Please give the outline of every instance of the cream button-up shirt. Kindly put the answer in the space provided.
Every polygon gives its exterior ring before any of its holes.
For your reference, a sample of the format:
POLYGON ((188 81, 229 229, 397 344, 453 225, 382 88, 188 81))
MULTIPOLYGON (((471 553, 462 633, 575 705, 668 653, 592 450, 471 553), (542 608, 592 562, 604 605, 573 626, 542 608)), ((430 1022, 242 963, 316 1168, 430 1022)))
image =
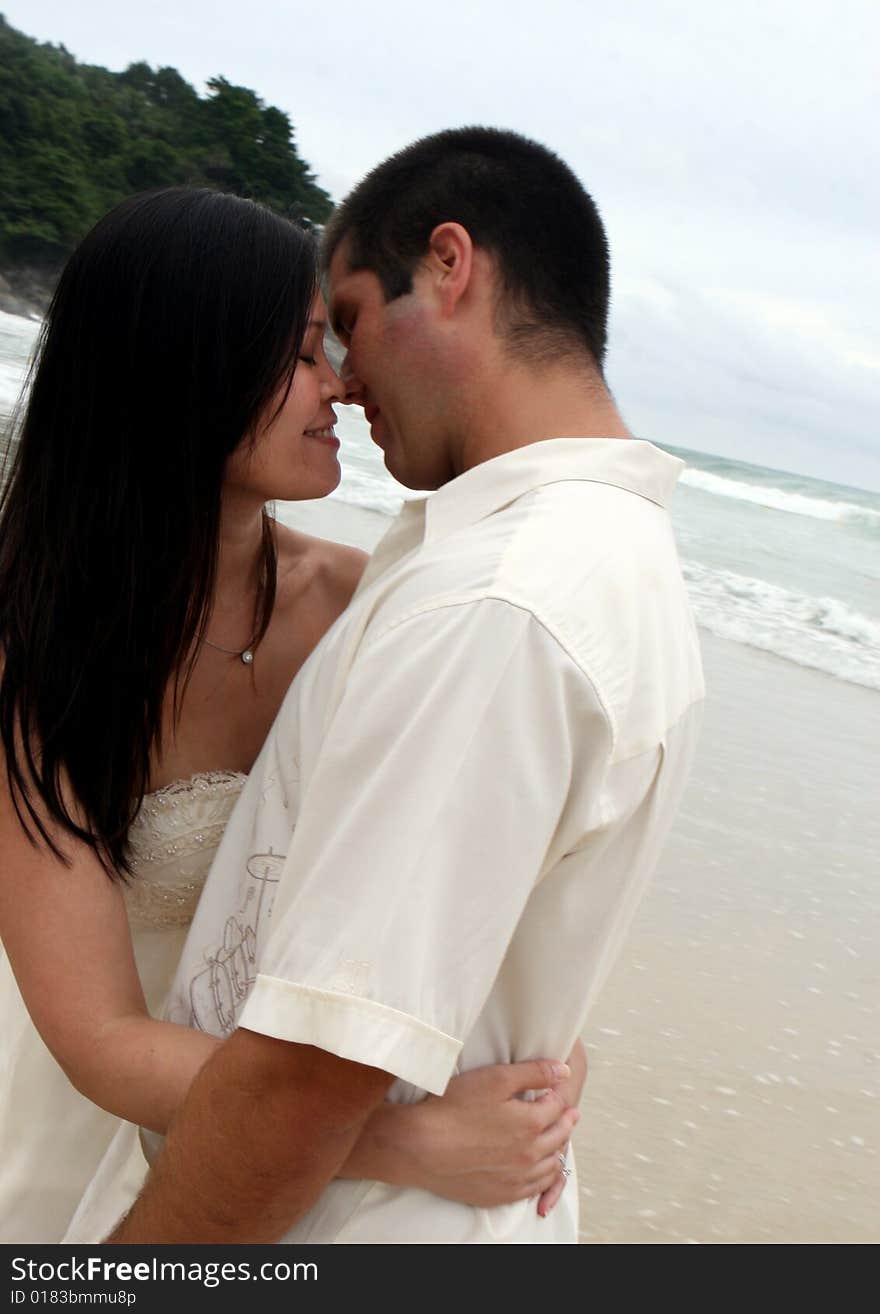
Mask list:
MULTIPOLYGON (((348 610, 322 641, 294 681, 231 819, 194 919, 171 998, 169 1018, 224 1035, 238 1025, 387 1070, 397 1078, 388 1098, 407 1102, 444 1089, 453 1073, 487 1063, 568 1054, 618 950, 672 821, 691 759, 703 690, 698 644, 665 505, 683 464, 641 440, 567 439, 540 441, 474 467, 423 501, 407 504, 380 544, 348 610)), ((577 1189, 573 1179, 548 1221, 537 1218, 534 1200, 487 1211, 455 1204, 421 1191, 358 1181, 335 1181, 285 1239, 290 1242, 572 1242, 577 1236, 577 1189)))

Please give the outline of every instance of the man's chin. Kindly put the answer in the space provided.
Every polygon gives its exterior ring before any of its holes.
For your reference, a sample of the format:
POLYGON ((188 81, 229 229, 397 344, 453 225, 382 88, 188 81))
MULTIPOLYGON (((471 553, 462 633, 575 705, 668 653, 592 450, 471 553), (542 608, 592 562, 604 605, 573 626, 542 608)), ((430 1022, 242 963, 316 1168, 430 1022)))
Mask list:
POLYGON ((374 436, 373 441, 382 452, 385 468, 397 483, 414 492, 428 492, 440 487, 444 480, 426 482, 426 475, 424 471, 407 464, 399 447, 383 427, 382 442, 378 442, 374 436))
POLYGON ((397 458, 393 448, 383 448, 383 460, 386 469, 396 482, 409 489, 416 491, 419 486, 411 481, 407 471, 397 458))
POLYGON ((394 478, 397 483, 412 492, 417 493, 428 493, 436 490, 442 484, 427 482, 416 474, 401 469, 388 459, 389 454, 385 453, 385 466, 389 474, 394 478))
POLYGON ((371 440, 381 450, 385 449, 386 428, 383 415, 380 411, 376 411, 372 418, 368 420, 371 440))

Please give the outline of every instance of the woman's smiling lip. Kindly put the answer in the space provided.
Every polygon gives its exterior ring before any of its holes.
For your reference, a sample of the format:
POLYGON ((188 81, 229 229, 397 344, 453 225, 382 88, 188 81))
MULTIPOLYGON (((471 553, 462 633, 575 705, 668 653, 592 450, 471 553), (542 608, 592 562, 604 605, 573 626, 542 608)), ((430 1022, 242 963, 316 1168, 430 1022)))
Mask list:
POLYGON ((334 426, 337 420, 336 414, 331 410, 323 424, 304 430, 304 436, 325 443, 339 447, 339 440, 335 437, 334 426))
POLYGON ((335 434, 332 424, 318 428, 311 429, 303 431, 305 437, 339 448, 339 441, 335 434))

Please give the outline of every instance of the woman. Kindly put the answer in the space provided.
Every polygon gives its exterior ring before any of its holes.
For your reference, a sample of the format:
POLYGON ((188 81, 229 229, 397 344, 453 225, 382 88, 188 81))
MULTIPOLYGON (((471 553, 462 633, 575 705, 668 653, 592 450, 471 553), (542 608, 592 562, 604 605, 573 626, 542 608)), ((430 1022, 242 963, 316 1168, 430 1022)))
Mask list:
MULTIPOLYGON (((207 191, 173 189, 127 200, 98 224, 69 261, 50 309, 0 523, 0 735, 6 770, 0 798, 0 935, 8 957, 0 966, 0 1014, 8 1040, 0 1090, 0 1240, 57 1241, 121 1120, 163 1132, 216 1040, 203 1032, 157 1021, 198 894, 231 808, 294 674, 346 605, 364 566, 363 554, 280 527, 265 515, 266 502, 327 496, 339 479, 332 405, 341 387, 323 351, 324 315, 310 236, 250 202, 207 191)), ((369 1124, 344 1173, 395 1182, 403 1154, 425 1187, 480 1204, 542 1194, 540 1209, 551 1205, 561 1185, 558 1157, 575 1122, 578 1085, 528 1105, 511 1097, 520 1090, 552 1084, 546 1069, 527 1063, 460 1077, 446 1099, 404 1111, 387 1106, 369 1124)))

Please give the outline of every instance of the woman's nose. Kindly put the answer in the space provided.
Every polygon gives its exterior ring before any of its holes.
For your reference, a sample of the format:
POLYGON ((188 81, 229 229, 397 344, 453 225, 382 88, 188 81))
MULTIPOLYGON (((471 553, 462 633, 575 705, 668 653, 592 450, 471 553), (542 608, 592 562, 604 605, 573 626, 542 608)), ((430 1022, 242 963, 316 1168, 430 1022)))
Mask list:
POLYGON ((322 401, 345 401, 345 386, 341 376, 329 364, 322 380, 321 389, 322 401))

